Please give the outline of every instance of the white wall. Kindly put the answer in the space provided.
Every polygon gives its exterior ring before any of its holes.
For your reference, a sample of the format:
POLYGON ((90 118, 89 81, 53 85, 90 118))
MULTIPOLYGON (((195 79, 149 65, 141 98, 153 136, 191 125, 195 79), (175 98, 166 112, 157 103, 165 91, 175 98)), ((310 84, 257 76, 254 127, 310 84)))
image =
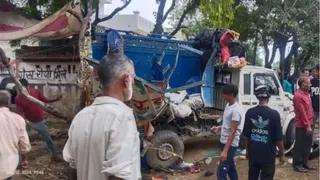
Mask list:
POLYGON ((115 29, 118 30, 122 30, 133 31, 137 29, 138 27, 138 23, 137 16, 131 15, 116 15, 111 19, 107 21, 102 22, 98 25, 103 26, 109 28, 115 29))
POLYGON ((138 16, 138 29, 148 34, 154 29, 154 23, 153 23, 150 21, 140 16, 138 16))
MULTIPOLYGON (((77 82, 77 77, 79 69, 79 63, 52 62, 16 62, 16 68, 19 69, 19 78, 23 78, 27 80, 31 84, 35 85, 56 84, 62 84, 60 85, 67 84, 76 84, 77 82)), ((0 69, 0 84, 3 79, 3 77, 8 75, 8 74, 7 70, 2 69, 1 71, 0 69)))

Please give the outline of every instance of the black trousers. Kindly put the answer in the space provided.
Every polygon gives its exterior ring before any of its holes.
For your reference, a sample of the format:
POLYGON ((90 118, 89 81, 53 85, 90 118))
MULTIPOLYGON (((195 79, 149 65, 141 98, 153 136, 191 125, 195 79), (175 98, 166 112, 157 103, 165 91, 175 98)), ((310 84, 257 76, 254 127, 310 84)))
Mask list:
POLYGON ((249 180, 259 180, 259 176, 260 176, 260 180, 273 180, 275 172, 275 164, 262 164, 249 162, 249 180))
POLYGON ((306 128, 304 128, 296 127, 295 130, 296 130, 295 135, 295 139, 296 139, 293 151, 293 166, 298 168, 303 166, 307 166, 308 165, 308 161, 310 154, 310 153, 312 146, 313 137, 312 135, 308 136, 306 133, 306 128))

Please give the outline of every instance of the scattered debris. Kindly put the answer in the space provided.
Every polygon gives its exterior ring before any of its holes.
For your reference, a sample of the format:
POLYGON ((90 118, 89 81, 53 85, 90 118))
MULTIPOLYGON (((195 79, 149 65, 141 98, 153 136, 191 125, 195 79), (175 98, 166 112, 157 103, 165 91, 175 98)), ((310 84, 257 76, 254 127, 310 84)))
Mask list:
POLYGON ((212 158, 211 157, 208 157, 204 158, 204 162, 207 166, 208 165, 212 162, 212 158))
POLYGON ((192 166, 188 168, 188 172, 193 173, 197 173, 201 171, 199 167, 196 166, 192 166))
POLYGON ((191 167, 195 165, 192 163, 186 163, 184 162, 182 163, 178 166, 182 169, 186 169, 191 167))
POLYGON ((205 173, 205 177, 209 177, 215 174, 210 170, 209 170, 205 173))
POLYGON ((152 179, 150 180, 167 180, 167 178, 157 177, 152 177, 152 179))

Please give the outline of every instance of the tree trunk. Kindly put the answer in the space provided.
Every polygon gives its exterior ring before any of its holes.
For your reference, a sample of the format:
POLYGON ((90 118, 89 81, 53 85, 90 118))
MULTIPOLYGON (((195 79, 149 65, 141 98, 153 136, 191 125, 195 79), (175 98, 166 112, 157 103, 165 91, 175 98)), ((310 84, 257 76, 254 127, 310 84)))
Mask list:
POLYGON ((270 52, 268 46, 268 41, 265 33, 263 33, 262 36, 262 40, 265 53, 265 66, 266 68, 269 62, 269 60, 270 52))
POLYGON ((183 27, 182 24, 184 20, 187 15, 188 14, 192 11, 193 11, 197 8, 198 8, 200 4, 200 0, 191 0, 188 4, 186 8, 183 12, 182 16, 180 17, 177 27, 169 34, 173 36, 183 27))
POLYGON ((256 30, 255 37, 254 46, 254 50, 253 54, 254 52, 253 57, 253 65, 257 64, 256 63, 257 48, 258 44, 258 30, 256 30))
POLYGON ((164 10, 166 2, 166 0, 160 0, 157 13, 156 22, 155 26, 154 27, 153 33, 160 34, 164 33, 163 32, 162 22, 163 23, 164 10))
POLYGON ((285 74, 289 74, 291 70, 291 66, 293 58, 293 57, 297 57, 298 50, 299 46, 299 44, 294 41, 292 45, 291 49, 289 53, 285 59, 284 62, 284 68, 283 70, 285 74))
POLYGON ((299 77, 300 75, 301 70, 304 68, 305 68, 306 63, 312 56, 314 52, 314 50, 313 50, 311 45, 308 46, 308 47, 301 52, 297 58, 295 58, 295 70, 293 76, 295 77, 299 77))
POLYGON ((278 48, 276 42, 274 42, 273 45, 271 57, 269 61, 265 64, 265 67, 271 69, 272 67, 272 65, 274 61, 277 49, 278 48))
POLYGON ((284 72, 285 55, 286 46, 286 42, 280 42, 278 43, 279 45, 280 61, 280 71, 283 72, 284 72))
POLYGON ((79 49, 80 59, 80 63, 81 81, 81 92, 80 99, 80 109, 83 109, 85 106, 86 98, 86 79, 87 74, 86 70, 84 66, 85 49, 84 44, 85 46, 85 37, 88 27, 89 29, 90 18, 93 14, 94 12, 92 8, 92 1, 94 0, 88 0, 86 6, 87 4, 87 13, 81 24, 81 29, 79 35, 79 39, 78 43, 79 49))
POLYGON ((91 25, 91 39, 94 40, 95 40, 95 33, 97 25, 101 22, 107 21, 108 20, 114 17, 117 13, 121 11, 125 8, 130 4, 132 0, 126 0, 124 4, 122 6, 118 7, 112 12, 107 16, 102 18, 99 18, 99 7, 96 8, 96 12, 94 13, 96 13, 94 22, 91 25))

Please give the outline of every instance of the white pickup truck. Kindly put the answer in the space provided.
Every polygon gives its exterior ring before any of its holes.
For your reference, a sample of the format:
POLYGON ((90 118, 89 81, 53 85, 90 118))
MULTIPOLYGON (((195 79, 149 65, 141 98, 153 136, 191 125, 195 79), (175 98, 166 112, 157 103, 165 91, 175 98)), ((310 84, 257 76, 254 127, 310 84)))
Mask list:
MULTIPOLYGON (((284 138, 285 148, 288 153, 292 148, 294 143, 295 137, 294 125, 293 121, 295 116, 293 108, 292 96, 284 91, 276 74, 273 70, 254 66, 247 65, 241 68, 229 68, 215 67, 208 76, 210 76, 208 82, 215 82, 207 85, 205 82, 202 86, 202 99, 205 104, 210 104, 210 108, 192 109, 194 111, 190 116, 182 118, 175 118, 172 120, 165 116, 161 116, 152 122, 155 131, 154 135, 150 138, 151 143, 159 149, 147 151, 147 159, 148 163, 152 168, 163 167, 167 167, 176 162, 180 158, 165 152, 175 152, 176 154, 183 155, 184 151, 184 147, 183 142, 187 139, 195 137, 206 137, 214 136, 210 130, 211 127, 220 124, 219 120, 223 112, 226 105, 222 95, 222 89, 225 84, 235 84, 239 86, 238 102, 242 105, 244 114, 245 114, 248 109, 257 105, 258 101, 254 94, 255 87, 264 84, 269 86, 271 97, 268 105, 279 112, 281 117, 281 121, 284 138), (203 92, 210 91, 207 95, 203 92)), ((242 120, 242 127, 244 123, 244 119, 242 120)))

